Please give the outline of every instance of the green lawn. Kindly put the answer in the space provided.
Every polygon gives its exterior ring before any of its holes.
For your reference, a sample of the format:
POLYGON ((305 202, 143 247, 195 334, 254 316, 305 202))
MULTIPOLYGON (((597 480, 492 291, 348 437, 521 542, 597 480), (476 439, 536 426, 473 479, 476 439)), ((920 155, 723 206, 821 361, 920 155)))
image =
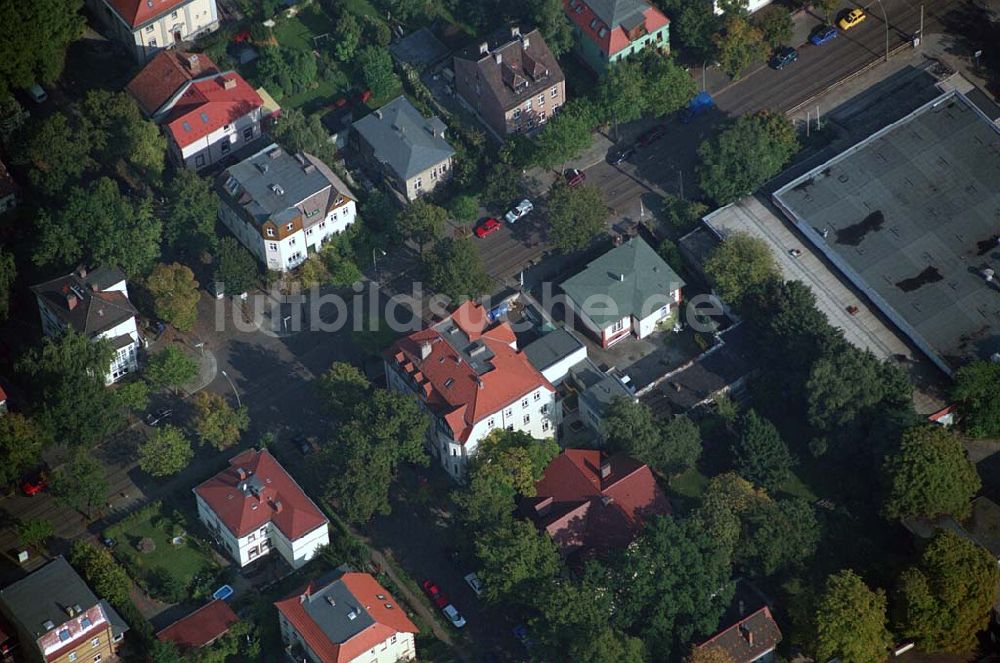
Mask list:
POLYGON ((379 11, 367 0, 344 0, 342 5, 350 12, 360 19, 363 16, 370 16, 377 19, 381 22, 385 22, 379 11))
MULTIPOLYGON (((313 37, 333 32, 336 27, 334 23, 318 4, 314 3, 291 18, 282 18, 278 20, 274 28, 274 35, 278 42, 283 46, 300 50, 311 51, 317 48, 313 42, 313 37)), ((325 47, 330 45, 329 40, 325 47)))

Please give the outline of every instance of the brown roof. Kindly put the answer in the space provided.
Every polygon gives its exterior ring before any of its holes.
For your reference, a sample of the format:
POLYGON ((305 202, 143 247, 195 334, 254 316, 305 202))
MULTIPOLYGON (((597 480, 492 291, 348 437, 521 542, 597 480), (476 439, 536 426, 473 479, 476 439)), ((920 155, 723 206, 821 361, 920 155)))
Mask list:
POLYGON ((249 449, 230 459, 230 467, 195 488, 194 492, 203 499, 223 524, 239 539, 271 522, 292 542, 328 523, 327 519, 296 482, 267 450, 249 449))
POLYGON ((489 49, 487 53, 481 53, 481 44, 474 45, 457 54, 455 58, 474 62, 478 70, 479 79, 491 93, 501 108, 508 110, 564 80, 564 73, 537 28, 521 35, 519 29, 502 28, 488 38, 489 49))
POLYGON ((161 51, 135 76, 126 89, 147 116, 152 116, 190 81, 195 78, 215 75, 220 72, 213 60, 206 54, 169 49, 161 51))
POLYGON ((118 269, 101 267, 89 272, 78 271, 35 286, 31 288, 41 302, 67 325, 87 336, 91 337, 108 330, 137 315, 137 311, 125 294, 119 291, 104 291, 110 287, 125 280, 125 274, 118 269))
POLYGON ((522 500, 521 507, 523 513, 534 521, 538 527, 547 531, 565 554, 582 548, 604 550, 623 547, 631 541, 650 516, 671 514, 671 506, 647 466, 624 454, 617 454, 609 457, 597 450, 567 449, 553 460, 546 469, 541 480, 536 483, 536 496, 522 500), (609 473, 602 478, 602 467, 606 467, 609 473))
POLYGON ((232 624, 238 622, 239 618, 232 610, 225 601, 217 599, 203 606, 187 616, 171 624, 160 631, 155 635, 159 640, 172 642, 182 650, 187 649, 197 649, 210 644, 227 633, 232 624))
POLYGON ((720 649, 726 652, 734 663, 748 663, 754 661, 775 648, 782 638, 781 631, 772 616, 768 607, 764 606, 752 614, 721 631, 705 642, 697 646, 701 649, 720 649))

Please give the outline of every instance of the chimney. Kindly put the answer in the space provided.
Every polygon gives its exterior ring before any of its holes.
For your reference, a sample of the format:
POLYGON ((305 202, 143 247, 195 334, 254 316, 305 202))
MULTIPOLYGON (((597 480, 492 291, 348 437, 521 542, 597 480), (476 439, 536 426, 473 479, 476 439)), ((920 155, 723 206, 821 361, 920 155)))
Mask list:
POLYGON ((625 276, 622 272, 622 274, 619 274, 619 280, 620 282, 624 282, 625 280, 625 276))
POLYGON ((421 360, 426 360, 430 355, 432 350, 432 346, 430 342, 425 341, 420 344, 420 356, 421 360))
POLYGON ((73 293, 68 293, 66 296, 66 304, 67 308, 71 311, 75 309, 76 305, 78 304, 78 300, 77 296, 73 293))
POLYGON ((283 509, 283 505, 281 501, 277 499, 274 503, 274 509, 276 513, 281 513, 283 509))
POLYGON ((486 54, 489 52, 489 46, 488 42, 482 42, 479 48, 479 52, 481 55, 486 54))
POLYGON ((381 120, 383 118, 382 109, 378 109, 374 111, 375 116, 379 119, 381 120))
POLYGON ((745 625, 740 625, 740 631, 742 636, 746 639, 747 643, 750 647, 754 647, 754 639, 753 632, 750 628, 745 625))
POLYGON ((602 480, 606 480, 611 476, 612 472, 610 461, 607 459, 603 459, 600 468, 600 475, 602 480))
POLYGON ((522 48, 523 50, 527 50, 529 48, 530 44, 529 38, 526 36, 522 38, 522 48))
POLYGON ((65 609, 66 614, 71 618, 75 616, 76 614, 74 606, 66 606, 65 609))
POLYGON ((226 90, 230 90, 234 89, 237 85, 237 81, 236 81, 235 77, 223 78, 223 88, 226 90))
POLYGON ((193 73, 198 73, 200 70, 200 65, 199 58, 197 54, 192 53, 187 55, 187 63, 189 70, 193 73))
POLYGON ((551 509, 552 505, 554 501, 554 497, 548 496, 539 502, 535 504, 534 508, 536 515, 541 516, 545 516, 551 509))
POLYGON ((84 265, 79 265, 75 271, 76 275, 81 279, 85 279, 88 273, 87 267, 84 265))
POLYGON ((496 64, 500 65, 502 62, 502 53, 498 52, 494 54, 494 57, 496 64))
POLYGON ((237 467, 235 471, 236 475, 240 481, 244 481, 247 477, 247 473, 245 469, 241 467, 237 467))
POLYGON ((511 27, 511 35, 513 38, 517 38, 521 36, 520 30, 518 26, 515 26, 511 27))

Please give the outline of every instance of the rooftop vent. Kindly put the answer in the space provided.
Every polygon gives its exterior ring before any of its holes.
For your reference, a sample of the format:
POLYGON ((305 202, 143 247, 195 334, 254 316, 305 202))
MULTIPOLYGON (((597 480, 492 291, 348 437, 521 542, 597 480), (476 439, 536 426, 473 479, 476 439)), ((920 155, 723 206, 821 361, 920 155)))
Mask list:
POLYGON ((420 356, 421 360, 426 360, 430 356, 432 349, 431 342, 425 341, 420 344, 420 356))
POLYGON ((281 156, 282 152, 280 148, 277 147, 268 152, 268 156, 273 160, 281 156))
POLYGON ((330 606, 334 607, 336 606, 336 602, 334 597, 329 595, 325 597, 325 599, 330 606))
POLYGON ((511 36, 515 38, 520 37, 521 35, 520 30, 518 26, 515 26, 511 27, 511 36))
POLYGON ((393 605, 390 603, 385 601, 384 606, 387 609, 393 609, 393 605))
POLYGON ((255 166, 259 172, 263 174, 268 172, 268 163, 258 162, 255 165, 255 166))
POLYGON ((600 469, 600 475, 602 479, 608 479, 611 475, 612 471, 610 462, 608 460, 604 460, 601 464, 600 469))
POLYGON ((527 37, 523 37, 522 40, 522 48, 526 50, 529 48, 530 44, 529 38, 527 37))
POLYGON ((235 77, 223 78, 223 88, 226 90, 231 90, 235 89, 237 85, 237 81, 235 77))
POLYGON ((187 55, 187 65, 190 70, 194 72, 199 70, 200 68, 199 58, 197 54, 192 53, 187 55))
POLYGON ((274 194, 279 196, 284 195, 284 190, 280 185, 276 184, 271 184, 270 189, 274 194))
POLYGON ((283 509, 283 505, 281 501, 277 499, 274 503, 274 509, 276 513, 281 513, 283 509))
POLYGON ((496 64, 501 65, 503 60, 502 55, 500 52, 494 53, 494 57, 496 64))
POLYGON ((55 626, 54 622, 50 620, 46 620, 43 624, 43 628, 44 628, 46 632, 51 631, 55 626))
POLYGON ((482 42, 479 47, 479 53, 482 55, 487 54, 489 51, 489 46, 488 42, 482 42))
POLYGON ((347 614, 348 619, 353 621, 353 620, 357 618, 358 614, 357 610, 353 607, 347 614))
POLYGON ((247 477, 247 471, 242 467, 238 467, 234 470, 236 475, 240 481, 244 481, 247 477))

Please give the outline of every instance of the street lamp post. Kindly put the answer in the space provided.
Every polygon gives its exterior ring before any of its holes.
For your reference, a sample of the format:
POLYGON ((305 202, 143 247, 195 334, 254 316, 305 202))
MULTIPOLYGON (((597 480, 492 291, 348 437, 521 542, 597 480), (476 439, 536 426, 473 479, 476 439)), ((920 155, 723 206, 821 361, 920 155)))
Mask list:
POLYGON ((238 407, 241 408, 242 406, 240 396, 235 384, 226 371, 222 369, 221 373, 227 380, 232 388, 237 400, 238 407))
POLYGON ((378 282, 377 253, 384 257, 387 255, 385 251, 378 248, 373 248, 372 251, 373 262, 375 281, 378 282))
POLYGON ((882 0, 876 0, 882 12, 883 16, 885 36, 885 61, 888 62, 889 60, 889 24, 884 6, 882 0))

